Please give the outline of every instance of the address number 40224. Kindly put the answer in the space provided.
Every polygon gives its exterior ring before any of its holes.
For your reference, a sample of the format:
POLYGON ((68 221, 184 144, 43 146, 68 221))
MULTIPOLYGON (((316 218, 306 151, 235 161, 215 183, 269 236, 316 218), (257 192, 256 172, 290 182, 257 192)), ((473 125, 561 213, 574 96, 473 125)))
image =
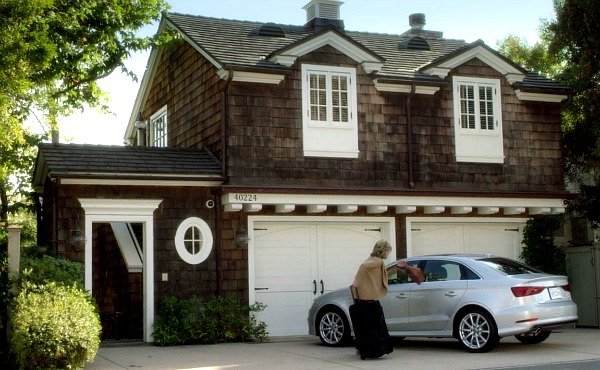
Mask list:
POLYGON ((253 202, 257 201, 257 195, 255 194, 235 194, 233 195, 233 199, 234 201, 245 202, 253 202))

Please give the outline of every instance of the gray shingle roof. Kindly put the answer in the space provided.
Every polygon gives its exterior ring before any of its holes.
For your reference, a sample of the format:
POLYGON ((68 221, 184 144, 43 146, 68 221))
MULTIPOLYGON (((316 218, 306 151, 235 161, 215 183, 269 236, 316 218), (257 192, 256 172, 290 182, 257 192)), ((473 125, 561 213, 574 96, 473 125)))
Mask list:
MULTIPOLYGON (((223 19, 176 13, 167 13, 166 20, 196 46, 200 48, 225 68, 262 68, 274 70, 286 70, 285 66, 269 61, 268 57, 278 51, 309 38, 320 31, 304 26, 269 23, 270 26, 277 25, 284 31, 286 37, 259 36, 257 31, 264 23, 248 21, 223 19)), ((441 32, 423 30, 414 32, 410 30, 401 34, 387 34, 351 31, 345 30, 344 35, 384 60, 383 66, 376 74, 377 78, 390 79, 415 80, 419 82, 441 82, 440 78, 422 73, 422 69, 433 62, 473 45, 483 42, 477 41, 468 45, 464 40, 444 39, 441 32), (430 50, 412 50, 400 47, 415 35, 425 39, 429 45, 430 50)), ((533 73, 527 73, 525 78, 520 84, 520 89, 541 89, 551 93, 565 91, 565 86, 533 73)), ((489 49, 501 58, 506 59, 491 48, 489 49)))
POLYGON ((34 183, 42 181, 46 174, 56 177, 121 178, 152 178, 190 180, 195 180, 207 178, 216 179, 220 177, 221 171, 221 164, 208 150, 197 149, 164 148, 77 144, 61 144, 43 143, 39 145, 38 159, 34 173, 34 183))

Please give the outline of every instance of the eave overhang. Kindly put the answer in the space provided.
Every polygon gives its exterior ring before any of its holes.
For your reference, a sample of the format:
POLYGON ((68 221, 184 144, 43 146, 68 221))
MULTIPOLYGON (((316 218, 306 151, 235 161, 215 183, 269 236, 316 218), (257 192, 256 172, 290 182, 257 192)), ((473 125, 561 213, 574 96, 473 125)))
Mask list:
POLYGON ((274 206, 277 213, 289 213, 302 206, 309 213, 321 213, 333 208, 338 213, 352 213, 358 211, 359 207, 365 208, 367 213, 372 214, 392 211, 398 214, 408 214, 418 212, 426 214, 434 214, 448 212, 452 214, 492 215, 496 214, 506 216, 523 215, 560 214, 565 212, 565 200, 574 197, 569 193, 546 193, 524 192, 503 193, 456 191, 435 191, 372 189, 348 189, 304 188, 296 187, 278 188, 235 186, 222 186, 222 206, 225 212, 258 212, 266 206, 274 206))

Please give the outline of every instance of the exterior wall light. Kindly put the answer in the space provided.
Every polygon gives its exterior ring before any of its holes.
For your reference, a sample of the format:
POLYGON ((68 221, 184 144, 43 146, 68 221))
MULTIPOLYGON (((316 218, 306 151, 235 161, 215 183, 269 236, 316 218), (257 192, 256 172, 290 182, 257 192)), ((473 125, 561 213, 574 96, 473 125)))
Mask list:
POLYGON ((76 225, 75 228, 70 231, 70 237, 69 241, 71 245, 77 249, 78 249, 84 246, 86 242, 86 239, 84 234, 80 227, 79 222, 79 215, 77 215, 76 225))
POLYGON ((238 228, 235 232, 234 237, 235 243, 240 247, 247 246, 247 245, 249 241, 249 237, 246 229, 245 228, 243 220, 241 216, 238 224, 238 228))

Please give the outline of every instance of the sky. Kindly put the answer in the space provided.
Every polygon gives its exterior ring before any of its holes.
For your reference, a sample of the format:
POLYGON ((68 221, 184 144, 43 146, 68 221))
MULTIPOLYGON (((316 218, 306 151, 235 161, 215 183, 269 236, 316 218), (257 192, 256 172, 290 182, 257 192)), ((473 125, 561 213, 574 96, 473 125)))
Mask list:
MULTIPOLYGON (((409 14, 424 13, 426 18, 425 29, 443 32, 443 38, 464 40, 470 42, 480 39, 494 49, 497 42, 511 35, 522 37, 532 46, 538 39, 540 21, 554 19, 553 0, 347 0, 343 0, 340 15, 347 30, 378 33, 401 34, 409 29, 409 14)), ((107 92, 110 100, 108 105, 113 114, 101 114, 91 107, 59 121, 60 141, 84 144, 123 145, 123 138, 138 90, 140 86, 118 70, 108 77, 99 81, 99 86, 107 92)), ((302 9, 310 0, 169 0, 172 12, 220 18, 298 25, 306 24, 306 12, 302 9)), ((149 52, 133 55, 125 64, 142 80, 149 52)), ((139 34, 143 36, 154 34, 158 27, 157 23, 140 29, 139 34)))

